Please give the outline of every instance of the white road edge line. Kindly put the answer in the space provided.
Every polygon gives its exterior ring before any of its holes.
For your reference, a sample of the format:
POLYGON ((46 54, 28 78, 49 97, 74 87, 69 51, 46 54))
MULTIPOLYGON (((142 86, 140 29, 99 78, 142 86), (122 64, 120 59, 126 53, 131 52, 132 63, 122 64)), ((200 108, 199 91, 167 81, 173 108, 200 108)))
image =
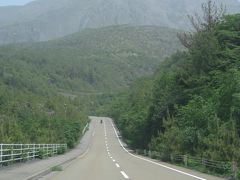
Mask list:
POLYGON ((90 149, 88 146, 88 149, 81 155, 76 159, 80 159, 87 155, 90 149))
POLYGON ((159 163, 152 161, 148 159, 137 156, 129 152, 123 145, 118 136, 116 129, 113 124, 112 120, 110 120, 113 128, 117 137, 118 140, 121 146, 124 150, 125 151, 130 155, 141 160, 157 165, 170 170, 183 174, 188 176, 193 177, 200 180, 208 180, 188 173, 175 169, 159 163))
POLYGON ((124 171, 120 171, 122 175, 123 175, 125 179, 129 179, 129 178, 125 172, 124 171))

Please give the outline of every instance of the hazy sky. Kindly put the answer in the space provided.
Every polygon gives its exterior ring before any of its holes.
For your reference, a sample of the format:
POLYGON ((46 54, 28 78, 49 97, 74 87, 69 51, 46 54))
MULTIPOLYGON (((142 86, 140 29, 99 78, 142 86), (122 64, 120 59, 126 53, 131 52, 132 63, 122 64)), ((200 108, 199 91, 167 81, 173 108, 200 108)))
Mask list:
MULTIPOLYGON (((15 5, 23 5, 29 2, 34 1, 32 0, 0 0, 0 6, 15 5)), ((238 0, 239 1, 240 3, 240 0, 238 0)))
POLYGON ((32 0, 0 0, 0 6, 15 5, 23 5, 29 2, 34 1, 32 0))

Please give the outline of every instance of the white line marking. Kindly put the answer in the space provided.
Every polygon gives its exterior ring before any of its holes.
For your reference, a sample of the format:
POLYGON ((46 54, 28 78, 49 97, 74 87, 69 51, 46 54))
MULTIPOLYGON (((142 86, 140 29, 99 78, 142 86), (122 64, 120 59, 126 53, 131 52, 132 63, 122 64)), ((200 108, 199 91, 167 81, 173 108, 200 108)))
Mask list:
POLYGON ((110 156, 111 160, 113 157, 110 156))
POLYGON ((121 171, 121 173, 124 177, 125 179, 129 179, 129 178, 125 172, 123 171, 121 171))
POLYGON ((113 159, 113 162, 117 161, 113 159))
POLYGON ((116 167, 120 168, 120 165, 117 163, 115 163, 116 167))
POLYGON ((81 159, 82 158, 86 155, 87 155, 90 149, 88 146, 88 149, 81 155, 76 159, 81 159))
POLYGON ((112 120, 111 122, 112 126, 119 142, 121 146, 124 150, 125 151, 130 155, 141 160, 157 165, 170 170, 183 174, 188 176, 193 177, 200 180, 207 180, 205 179, 191 174, 175 169, 159 163, 152 161, 148 159, 143 158, 135 155, 129 152, 123 145, 119 138, 116 130, 114 126, 112 120))

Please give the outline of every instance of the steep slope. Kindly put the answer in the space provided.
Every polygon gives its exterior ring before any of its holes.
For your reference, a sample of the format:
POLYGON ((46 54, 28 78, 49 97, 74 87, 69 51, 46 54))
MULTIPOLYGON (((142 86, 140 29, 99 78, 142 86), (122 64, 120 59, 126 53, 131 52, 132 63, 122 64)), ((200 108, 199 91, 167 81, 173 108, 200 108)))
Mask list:
POLYGON ((35 92, 41 92, 49 86, 61 89, 77 91, 97 91, 104 92, 119 90, 128 86, 134 80, 140 77, 153 73, 158 65, 165 57, 182 48, 176 37, 177 31, 168 28, 150 27, 139 27, 117 26, 98 29, 89 29, 73 35, 57 40, 46 42, 31 44, 26 44, 7 46, 0 48, 0 66, 1 78, 4 83, 15 87, 29 90, 35 92))
POLYGON ((191 37, 192 42, 188 52, 179 52, 164 61, 159 68, 159 71, 150 78, 140 80, 128 89, 124 94, 116 96, 115 102, 111 104, 107 104, 110 108, 109 113, 115 120, 122 132, 122 135, 131 147, 138 149, 149 149, 156 152, 153 156, 165 161, 180 163, 185 161, 178 155, 185 155, 199 159, 213 160, 217 163, 202 164, 195 161, 188 166, 194 168, 208 170, 213 172, 228 175, 232 174, 229 170, 221 167, 220 162, 232 162, 233 158, 238 164, 240 161, 239 149, 240 125, 240 72, 239 68, 240 62, 240 28, 239 24, 240 20, 240 14, 225 17, 224 21, 215 24, 213 29, 207 27, 206 29, 195 34, 191 37))
MULTIPOLYGON (((24 6, 16 7, 0 7, 0 44, 4 44, 22 42, 43 41, 60 37, 79 31, 86 28, 94 28, 115 25, 121 25, 125 24, 132 25, 151 25, 164 26, 181 29, 186 29, 188 27, 185 22, 187 14, 192 14, 193 11, 198 11, 201 3, 205 2, 205 0, 191 1, 193 0, 173 0, 171 1, 165 0, 89 0, 37 0, 24 6)), ((227 5, 229 12, 240 12, 240 3, 236 0, 218 0, 217 4, 222 2, 227 5)))
POLYGON ((176 38, 176 31, 168 28, 150 27, 134 27, 120 26, 97 29, 90 29, 61 39, 48 42, 4 46, 0 47, 0 142, 5 143, 67 143, 69 147, 73 147, 75 143, 81 135, 81 132, 86 123, 87 119, 86 115, 91 109, 95 100, 91 97, 79 97, 73 96, 71 91, 80 91, 81 94, 86 94, 116 91, 126 87, 134 80, 139 77, 150 74, 155 70, 161 60, 166 56, 174 52, 181 47, 176 38))

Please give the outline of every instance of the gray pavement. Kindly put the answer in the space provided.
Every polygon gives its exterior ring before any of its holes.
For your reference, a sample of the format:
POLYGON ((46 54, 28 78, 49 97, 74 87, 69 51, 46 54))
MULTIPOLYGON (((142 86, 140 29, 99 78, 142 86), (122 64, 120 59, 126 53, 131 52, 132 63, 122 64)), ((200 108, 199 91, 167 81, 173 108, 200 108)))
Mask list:
POLYGON ((67 167, 62 171, 57 173, 53 173, 43 179, 50 180, 120 180, 128 179, 137 180, 191 180, 195 179, 202 180, 220 180, 221 178, 216 177, 208 175, 191 170, 179 167, 165 163, 156 161, 132 154, 125 147, 125 146, 118 137, 118 133, 113 124, 111 119, 107 118, 102 118, 92 117, 92 123, 95 124, 95 128, 92 134, 92 142, 90 147, 88 151, 83 155, 79 157, 75 160, 67 167), (105 121, 102 125, 100 122, 101 119, 105 121))
POLYGON ((85 153, 89 146, 89 143, 92 142, 92 133, 95 128, 95 121, 92 121, 89 126, 89 129, 85 134, 81 140, 79 144, 75 149, 68 152, 66 154, 57 156, 42 160, 36 160, 30 161, 26 163, 22 163, 16 164, 12 166, 0 168, 0 180, 22 180, 39 179, 39 176, 36 176, 40 174, 40 176, 50 171, 51 168, 60 164, 68 163, 81 155, 85 153))

